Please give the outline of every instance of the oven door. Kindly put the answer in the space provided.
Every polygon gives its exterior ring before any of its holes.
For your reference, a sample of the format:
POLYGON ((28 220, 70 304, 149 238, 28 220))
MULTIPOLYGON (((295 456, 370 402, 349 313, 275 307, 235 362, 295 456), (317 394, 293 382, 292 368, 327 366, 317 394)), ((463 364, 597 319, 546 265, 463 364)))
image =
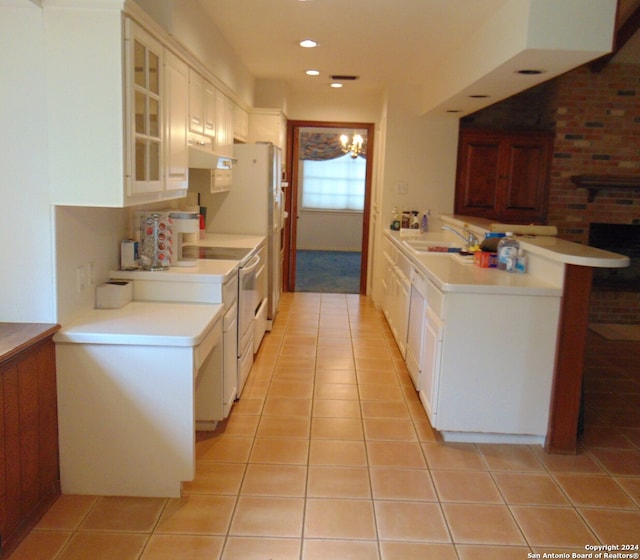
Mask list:
POLYGON ((239 356, 247 343, 246 336, 252 331, 254 318, 257 307, 259 303, 259 291, 257 273, 261 265, 260 255, 257 254, 243 267, 239 271, 239 287, 238 310, 238 330, 239 346, 238 350, 239 356))

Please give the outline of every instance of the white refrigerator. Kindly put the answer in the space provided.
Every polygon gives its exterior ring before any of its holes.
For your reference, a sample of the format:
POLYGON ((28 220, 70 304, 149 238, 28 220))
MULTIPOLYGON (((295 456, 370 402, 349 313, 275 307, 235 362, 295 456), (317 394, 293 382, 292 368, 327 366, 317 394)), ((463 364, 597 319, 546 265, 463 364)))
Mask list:
POLYGON ((281 185, 281 174, 282 154, 280 148, 270 143, 234 144, 234 159, 232 171, 232 184, 229 192, 218 195, 221 199, 215 210, 215 214, 208 218, 207 230, 214 233, 226 233, 260 235, 265 236, 267 241, 267 329, 271 329, 272 323, 276 316, 281 292, 283 256, 281 238, 284 219, 284 197, 281 185))

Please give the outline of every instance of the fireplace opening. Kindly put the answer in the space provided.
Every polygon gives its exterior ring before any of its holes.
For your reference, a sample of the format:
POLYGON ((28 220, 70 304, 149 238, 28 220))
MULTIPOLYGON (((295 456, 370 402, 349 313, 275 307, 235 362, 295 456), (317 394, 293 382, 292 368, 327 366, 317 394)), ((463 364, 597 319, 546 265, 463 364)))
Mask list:
POLYGON ((593 268, 593 286, 600 288, 615 291, 640 292, 640 225, 628 224, 616 224, 591 222, 589 232, 589 245, 598 248, 625 255, 630 258, 630 267, 613 269, 593 268))

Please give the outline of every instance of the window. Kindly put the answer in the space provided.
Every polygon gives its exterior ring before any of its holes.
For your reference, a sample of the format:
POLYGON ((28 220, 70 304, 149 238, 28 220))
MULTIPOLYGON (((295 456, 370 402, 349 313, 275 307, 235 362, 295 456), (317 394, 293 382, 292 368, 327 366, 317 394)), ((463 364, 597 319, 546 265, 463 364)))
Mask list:
POLYGON ((333 159, 320 161, 308 160, 301 161, 302 167, 302 209, 363 212, 364 206, 366 160, 360 157, 353 159, 349 154, 333 159))

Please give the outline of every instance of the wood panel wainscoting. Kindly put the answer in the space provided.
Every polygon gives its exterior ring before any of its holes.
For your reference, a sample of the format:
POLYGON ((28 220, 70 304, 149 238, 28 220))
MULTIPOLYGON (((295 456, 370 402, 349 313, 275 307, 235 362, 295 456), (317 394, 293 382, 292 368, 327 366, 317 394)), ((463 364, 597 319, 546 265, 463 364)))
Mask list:
POLYGON ((0 550, 3 558, 14 549, 60 494, 55 347, 52 338, 60 326, 40 323, 0 323, 0 403, 2 407, 0 423, 0 550))

